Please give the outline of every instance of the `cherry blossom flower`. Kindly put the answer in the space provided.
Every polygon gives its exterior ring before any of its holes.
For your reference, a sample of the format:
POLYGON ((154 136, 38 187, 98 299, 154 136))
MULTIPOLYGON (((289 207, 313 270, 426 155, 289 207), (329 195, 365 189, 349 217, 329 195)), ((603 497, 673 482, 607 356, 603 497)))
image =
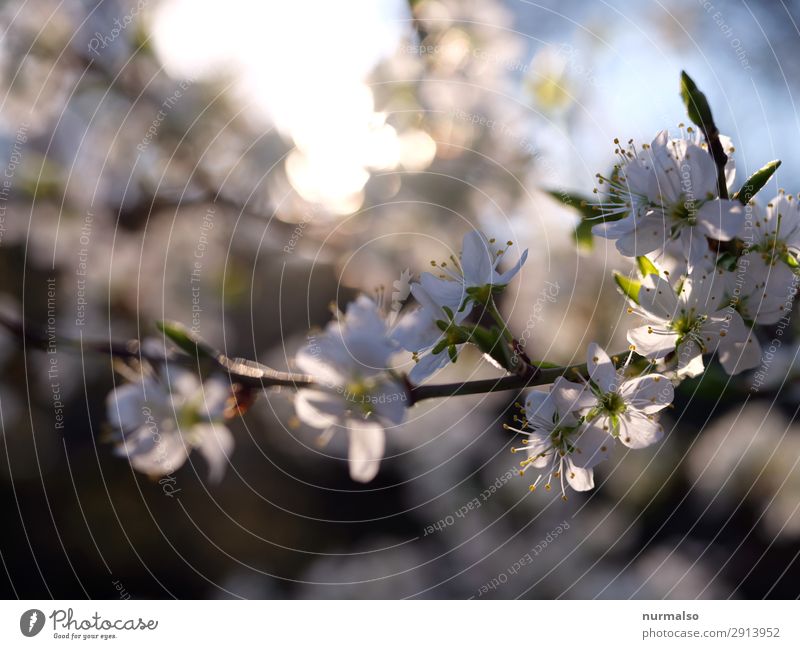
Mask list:
POLYGON ((724 300, 724 281, 713 281, 716 275, 698 271, 677 282, 675 287, 657 275, 649 275, 643 282, 638 294, 638 304, 631 307, 630 311, 642 317, 647 323, 628 331, 628 339, 636 352, 650 359, 662 359, 675 352, 677 359, 677 375, 682 378, 696 376, 704 370, 702 356, 716 351, 723 368, 730 374, 735 374, 758 365, 760 360, 760 346, 737 311, 724 300))
POLYGON ((327 440, 339 428, 345 429, 349 439, 348 461, 351 479, 361 482, 369 482, 377 473, 385 448, 385 428, 389 425, 402 423, 406 413, 407 397, 404 387, 388 371, 390 359, 396 348, 388 336, 386 324, 374 302, 365 296, 361 296, 347 307, 346 313, 328 325, 324 333, 313 339, 296 355, 296 363, 300 369, 315 378, 320 387, 299 389, 295 397, 295 407, 298 418, 310 426, 324 430, 322 439, 327 440))
POLYGON ((781 263, 771 265, 757 252, 748 252, 738 258, 736 268, 732 271, 716 270, 724 283, 726 298, 739 313, 746 322, 768 325, 776 323, 789 313, 794 296, 793 292, 796 288, 792 270, 785 264, 781 263))
MULTIPOLYGON (((621 219, 596 225, 592 230, 596 235, 615 240, 619 252, 628 257, 640 256, 664 248, 670 240, 679 240, 690 268, 701 264, 708 255, 708 238, 727 242, 741 232, 745 219, 744 207, 739 201, 719 199, 716 167, 710 155, 694 138, 669 138, 667 131, 661 131, 649 146, 644 146, 642 151, 617 149, 622 159, 614 178, 599 178, 612 189, 608 201, 600 206, 606 216, 625 215, 621 219)), ((732 181, 732 168, 727 177, 732 181)))
POLYGON ((464 299, 463 288, 455 282, 449 281, 432 288, 432 283, 439 281, 429 273, 423 273, 419 283, 412 284, 411 293, 419 304, 418 308, 402 317, 391 334, 393 338, 402 348, 414 353, 416 363, 407 376, 412 383, 419 383, 447 364, 452 355, 449 348, 454 346, 456 354, 461 346, 437 325, 437 321, 446 321, 450 319, 444 309, 449 309, 453 316, 452 324, 459 325, 464 321, 471 311, 471 307, 458 310, 464 299), (431 295, 431 291, 438 295, 436 300, 431 295), (445 293, 449 289, 450 294, 445 293))
POLYGON ((561 487, 562 497, 566 499, 564 482, 577 491, 585 491, 594 488, 593 467, 608 457, 608 452, 614 441, 609 434, 594 424, 586 424, 576 413, 584 398, 585 387, 560 377, 547 393, 534 391, 529 394, 525 403, 525 418, 522 429, 505 426, 509 429, 526 436, 521 447, 512 447, 512 452, 526 451, 528 456, 521 464, 523 474, 530 469, 545 469, 530 487, 534 491, 546 474, 545 488, 549 491, 553 480, 557 480, 561 487))
POLYGON ((763 209, 754 202, 750 204, 754 212, 753 243, 748 250, 759 254, 768 266, 773 267, 782 263, 795 273, 798 267, 797 257, 800 252, 800 201, 792 196, 781 192, 763 209))
POLYGON ((446 321, 458 326, 471 312, 475 304, 487 306, 494 294, 501 292, 519 271, 527 259, 528 251, 524 251, 513 267, 502 273, 496 269, 512 243, 508 241, 505 247, 497 247, 495 239, 488 239, 481 232, 473 230, 464 235, 461 254, 458 259, 451 257, 450 262, 432 263, 438 270, 438 276, 431 273, 423 273, 419 283, 412 284, 411 291, 420 307, 402 318, 393 332, 393 337, 401 347, 415 354, 416 365, 409 374, 410 381, 417 383, 428 377, 446 364, 448 360, 456 358, 461 338, 454 328, 443 332, 436 322, 446 321))
POLYGON ((654 414, 668 406, 672 401, 674 394, 673 386, 667 377, 656 373, 626 378, 624 368, 617 369, 607 353, 597 343, 592 343, 588 348, 587 363, 589 378, 586 386, 578 391, 574 388, 569 389, 568 395, 587 420, 627 446, 634 449, 646 448, 663 438, 663 428, 655 421, 654 414))
POLYGON ((192 450, 197 449, 209 465, 209 479, 213 482, 221 481, 234 444, 232 435, 224 422, 225 403, 232 394, 228 378, 212 377, 201 383, 196 374, 182 368, 167 366, 161 377, 147 376, 140 381, 128 383, 114 389, 107 398, 107 415, 113 429, 112 439, 116 441, 115 453, 128 458, 134 469, 155 477, 161 477, 171 474, 183 465, 192 450))

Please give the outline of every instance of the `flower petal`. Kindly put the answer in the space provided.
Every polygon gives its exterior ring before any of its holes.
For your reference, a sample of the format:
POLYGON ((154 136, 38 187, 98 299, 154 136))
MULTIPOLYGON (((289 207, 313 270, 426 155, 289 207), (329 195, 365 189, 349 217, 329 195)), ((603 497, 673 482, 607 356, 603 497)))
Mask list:
POLYGON ((209 481, 213 483, 219 483, 223 476, 234 446, 233 436, 228 428, 221 424, 198 424, 192 428, 191 434, 198 436, 198 443, 196 447, 209 465, 209 481))
POLYGON ((519 272, 526 261, 528 256, 528 249, 526 249, 512 268, 501 274, 496 277, 493 282, 494 284, 503 285, 508 284, 513 277, 519 272))
POLYGON ((674 397, 674 389, 672 384, 665 376, 658 374, 650 374, 644 376, 632 378, 624 381, 620 387, 619 392, 628 406, 650 415, 661 410, 671 403, 674 397))
MULTIPOLYGON (((442 331, 436 325, 432 312, 423 307, 403 315, 394 328, 391 334, 392 339, 402 348, 411 352, 419 352, 434 345, 442 335, 442 331)), ((443 319, 443 314, 439 319, 443 319)))
POLYGON ((316 428, 326 428, 340 422, 347 409, 344 398, 340 395, 336 395, 319 390, 302 389, 297 391, 294 401, 295 409, 298 418, 304 423, 316 428))
POLYGON ((574 465, 568 459, 566 470, 566 478, 569 485, 576 491, 588 491, 594 488, 593 470, 590 468, 585 468, 574 465))
POLYGON ((467 233, 463 238, 461 263, 466 287, 481 287, 492 283, 496 261, 495 256, 491 250, 485 236, 481 233, 473 230, 467 233))
POLYGON ((674 350, 678 339, 678 335, 670 332, 664 332, 648 325, 637 327, 628 331, 627 336, 628 341, 634 346, 636 353, 651 359, 659 359, 664 357, 674 350))
POLYGON ((657 422, 650 419, 645 416, 629 412, 624 412, 619 417, 619 423, 620 425, 619 436, 620 441, 626 446, 633 449, 640 449, 645 448, 661 440, 664 434, 663 427, 657 422))
POLYGON ((134 469, 141 472, 154 477, 160 477, 171 474, 182 466, 187 459, 190 449, 184 442, 182 436, 178 432, 162 433, 157 441, 147 453, 129 454, 129 460, 134 469))
POLYGON ((643 282, 638 295, 638 299, 640 307, 660 320, 668 321, 672 320, 678 309, 678 297, 672 286, 664 279, 657 275, 648 275, 643 282))
POLYGON ((553 427, 553 420, 556 414, 556 404, 548 392, 534 390, 529 393, 525 402, 525 408, 526 418, 531 425, 535 428, 541 428, 549 433, 553 427))
POLYGON ((728 200, 723 199, 706 202, 700 207, 697 214, 698 226, 703 233, 712 238, 724 241, 729 241, 738 235, 744 226, 746 217, 745 208, 739 200, 728 200))
POLYGON ((408 374, 409 379, 415 386, 431 376, 446 365, 450 360, 448 354, 444 351, 437 354, 428 353, 420 357, 408 374))
POLYGON ((587 356, 587 364, 591 380, 598 386, 603 393, 613 392, 616 388, 617 380, 617 373, 614 365, 604 349, 594 342, 589 345, 587 356))
POLYGON ((571 440, 575 450, 569 456, 572 462, 576 466, 586 468, 590 468, 607 459, 614 440, 608 433, 598 426, 592 425, 587 425, 571 440))
POLYGON ((569 424, 577 419, 573 413, 577 411, 581 411, 596 405, 597 400, 594 394, 587 388, 585 384, 580 384, 569 381, 562 376, 556 379, 551 388, 549 397, 555 405, 560 421, 569 424))
POLYGON ((350 476, 356 482, 366 483, 372 480, 377 473, 385 451, 385 434, 383 428, 375 422, 370 422, 351 418, 347 423, 348 427, 349 443, 348 459, 350 476))
POLYGON ((430 273, 426 272, 421 275, 419 285, 412 286, 412 293, 421 305, 431 310, 439 318, 443 317, 441 307, 446 306, 455 312, 459 309, 466 296, 465 287, 461 282, 436 277, 430 273))

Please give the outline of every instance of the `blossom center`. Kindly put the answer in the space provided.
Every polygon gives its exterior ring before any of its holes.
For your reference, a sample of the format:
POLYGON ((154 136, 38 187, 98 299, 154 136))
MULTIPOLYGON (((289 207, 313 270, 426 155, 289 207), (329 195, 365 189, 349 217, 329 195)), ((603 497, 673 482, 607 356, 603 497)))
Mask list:
POLYGON ((674 221, 678 222, 679 225, 684 225, 693 226, 697 224, 697 212, 700 202, 693 199, 685 198, 673 205, 671 210, 670 215, 674 221))
POLYGON ((616 415, 620 414, 626 410, 626 405, 624 400, 621 395, 616 392, 610 392, 602 395, 600 399, 600 405, 604 412, 610 415, 616 415))

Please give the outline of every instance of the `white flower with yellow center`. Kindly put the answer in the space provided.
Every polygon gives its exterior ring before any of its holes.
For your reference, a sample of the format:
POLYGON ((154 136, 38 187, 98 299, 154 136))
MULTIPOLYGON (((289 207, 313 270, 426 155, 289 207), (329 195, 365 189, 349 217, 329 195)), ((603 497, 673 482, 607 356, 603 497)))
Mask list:
POLYGON ((203 456, 209 466, 209 479, 214 482, 221 480, 233 448, 233 437, 224 422, 224 413, 227 400, 232 396, 230 379, 213 376, 202 383, 195 374, 177 366, 167 365, 160 377, 152 375, 116 388, 109 395, 106 403, 108 419, 113 429, 112 440, 116 441, 115 454, 129 458, 132 468, 157 478, 168 475, 182 466, 193 449, 197 449, 203 456))
POLYGON ((349 440, 348 464, 352 479, 359 482, 369 482, 377 473, 385 449, 385 427, 401 423, 405 417, 408 398, 404 387, 388 371, 390 357, 396 349, 388 337, 386 324, 374 302, 365 296, 361 296, 349 305, 344 315, 328 325, 324 333, 313 339, 296 355, 296 364, 304 372, 314 377, 320 387, 299 389, 295 397, 295 407, 298 418, 310 426, 324 430, 322 439, 326 440, 338 429, 346 430, 349 440))
POLYGON ((720 279, 714 282, 715 274, 698 271, 677 282, 675 287, 657 275, 649 275, 644 280, 638 294, 638 304, 632 305, 629 311, 642 317, 647 323, 628 331, 628 339, 637 353, 650 359, 663 359, 674 354, 677 358, 677 373, 679 377, 692 377, 704 372, 703 355, 717 352, 723 368, 732 375, 757 366, 760 361, 760 346, 750 330, 744 323, 740 315, 724 298, 724 282, 720 279))
MULTIPOLYGON (((744 206, 738 201, 719 198, 716 166, 708 152, 693 137, 670 139, 667 131, 661 131, 649 146, 645 145, 641 151, 620 148, 616 151, 622 159, 611 179, 599 176, 601 183, 609 186, 611 190, 607 201, 599 205, 606 217, 624 216, 620 219, 599 224, 592 229, 596 235, 614 240, 620 253, 629 257, 641 256, 666 247, 671 240, 679 241, 690 268, 703 264, 709 249, 708 238, 726 242, 737 236, 745 224, 744 206)), ((726 181, 732 182, 732 167, 726 181)))
POLYGON ((544 469, 530 487, 533 492, 543 479, 545 489, 550 491, 554 480, 560 485, 562 498, 566 499, 565 482, 576 491, 585 491, 594 488, 593 467, 607 458, 613 439, 597 425, 585 423, 576 412, 583 400, 585 387, 568 381, 560 376, 547 393, 536 391, 530 393, 525 402, 525 417, 522 428, 505 427, 526 436, 521 447, 512 447, 512 452, 527 452, 528 457, 521 462, 521 474, 533 469, 544 469))
POLYGON ((487 239, 480 231, 471 231, 464 236, 460 258, 451 257, 450 262, 432 263, 438 270, 437 274, 423 273, 419 283, 412 284, 411 291, 420 307, 401 318, 392 334, 393 339, 404 349, 413 353, 417 362, 409 373, 409 379, 416 384, 430 376, 452 360, 457 358, 458 350, 463 342, 455 327, 445 331, 436 323, 449 322, 457 326, 467 318, 476 304, 490 309, 493 295, 500 293, 520 270, 527 258, 528 250, 524 251, 513 267, 502 273, 496 270, 513 242, 508 241, 504 247, 499 247, 494 239, 487 239))
POLYGON ((659 374, 649 374, 633 377, 625 377, 624 368, 617 369, 607 353, 595 342, 589 346, 587 357, 588 380, 579 395, 577 388, 572 388, 567 396, 576 404, 576 408, 584 417, 585 421, 590 422, 627 446, 634 449, 646 448, 663 438, 663 428, 655 419, 654 415, 669 405, 673 401, 674 389, 667 377, 659 374))

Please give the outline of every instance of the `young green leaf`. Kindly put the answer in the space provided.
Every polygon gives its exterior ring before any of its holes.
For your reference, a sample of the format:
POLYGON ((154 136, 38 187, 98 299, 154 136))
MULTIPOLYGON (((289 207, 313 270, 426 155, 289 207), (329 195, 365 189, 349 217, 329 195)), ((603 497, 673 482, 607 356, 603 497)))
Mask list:
POLYGON ((624 295, 637 304, 639 303, 638 301, 639 291, 641 287, 641 282, 630 278, 616 271, 614 273, 614 279, 620 289, 624 295))
POLYGON ((200 358, 216 359, 218 354, 214 349, 193 332, 181 323, 174 321, 157 321, 156 326, 159 330, 182 350, 192 356, 196 356, 200 358))
POLYGON ((745 182, 739 191, 734 194, 733 199, 739 200, 743 205, 748 203, 766 184, 781 164, 781 160, 775 160, 768 163, 749 177, 745 182))
POLYGON ((546 193, 567 207, 571 208, 580 214, 581 220, 576 226, 573 232, 573 236, 579 248, 587 250, 591 250, 593 243, 592 229, 593 225, 604 220, 602 210, 595 205, 591 203, 589 199, 578 194, 557 190, 547 190, 546 193))
POLYGON ((695 83, 688 75, 685 71, 681 71, 681 88, 680 93, 687 111, 688 116, 691 121, 705 132, 713 130, 714 123, 710 107, 704 93, 700 91, 695 83))
POLYGON ((644 256, 637 256, 636 259, 637 266, 642 277, 645 277, 649 275, 660 275, 660 272, 658 268, 651 260, 644 256))

